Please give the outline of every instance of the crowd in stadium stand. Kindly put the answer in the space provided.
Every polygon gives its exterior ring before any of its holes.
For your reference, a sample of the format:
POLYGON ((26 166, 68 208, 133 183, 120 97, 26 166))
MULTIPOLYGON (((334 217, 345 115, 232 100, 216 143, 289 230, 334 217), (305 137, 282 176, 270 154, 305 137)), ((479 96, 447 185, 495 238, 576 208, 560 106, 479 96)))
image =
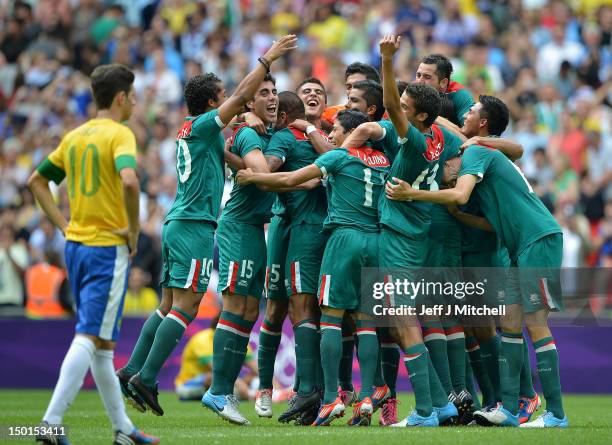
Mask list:
MULTIPOLYGON (((64 239, 37 208, 25 183, 30 173, 59 142, 62 136, 94 114, 87 75, 100 63, 122 63, 133 69, 138 103, 129 124, 136 135, 140 151, 139 170, 141 181, 141 238, 129 285, 126 314, 147 313, 158 305, 155 292, 161 264, 160 243, 161 226, 176 189, 174 137, 186 113, 182 103, 182 87, 186 79, 198 73, 215 72, 231 92, 277 36, 290 32, 300 35, 299 49, 273 66, 279 91, 294 89, 301 79, 315 75, 327 86, 329 106, 346 102, 343 74, 346 65, 357 60, 379 66, 378 42, 384 34, 402 34, 403 44, 395 63, 397 79, 411 81, 421 56, 438 52, 450 57, 454 67, 452 79, 465 85, 474 95, 493 94, 505 100, 511 111, 511 124, 505 135, 519 141, 525 149, 519 166, 564 229, 564 267, 612 266, 612 6, 607 0, 441 0, 437 1, 403 0, 199 0, 38 0, 22 1, 0 0, 0 307, 22 311, 35 280, 27 277, 53 270, 63 313, 70 312, 70 297, 62 272, 64 239)), ((65 211, 68 203, 65 185, 56 191, 65 211)), ((605 299, 592 306, 597 312, 606 308, 605 299)))

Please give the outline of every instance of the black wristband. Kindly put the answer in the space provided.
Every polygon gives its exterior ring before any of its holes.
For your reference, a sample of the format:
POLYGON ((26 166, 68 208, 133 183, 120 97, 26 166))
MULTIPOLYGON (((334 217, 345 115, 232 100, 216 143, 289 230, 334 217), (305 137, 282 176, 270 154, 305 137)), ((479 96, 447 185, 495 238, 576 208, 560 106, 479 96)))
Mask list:
POLYGON ((266 70, 267 73, 270 73, 270 62, 263 57, 260 57, 256 60, 258 60, 258 62, 262 64, 266 70))

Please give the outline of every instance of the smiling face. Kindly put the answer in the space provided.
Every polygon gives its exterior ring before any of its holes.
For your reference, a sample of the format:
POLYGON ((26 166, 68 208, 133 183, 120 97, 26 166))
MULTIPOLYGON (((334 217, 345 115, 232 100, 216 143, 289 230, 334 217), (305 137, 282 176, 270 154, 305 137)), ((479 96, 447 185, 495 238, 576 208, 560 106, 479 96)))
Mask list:
POLYGON ((329 137, 332 141, 336 147, 340 147, 348 135, 349 133, 344 128, 338 119, 334 120, 333 128, 329 135, 329 137))
POLYGON ((326 107, 326 97, 325 92, 322 86, 316 83, 312 83, 308 82, 300 87, 297 93, 300 98, 303 102, 305 107, 305 115, 307 119, 313 118, 316 119, 320 118, 326 107))
POLYGON ((480 129, 482 126, 486 125, 486 120, 481 119, 480 111, 482 108, 482 104, 478 102, 470 108, 470 109, 464 116, 464 124, 461 130, 464 135, 469 138, 479 135, 480 129))
POLYGON ((448 86, 449 80, 447 79, 439 79, 437 72, 437 64, 429 64, 421 63, 417 70, 415 79, 414 83, 422 83, 427 84, 431 86, 437 90, 441 92, 445 92, 448 86))
POLYGON ((411 96, 404 92, 400 98, 400 105, 408 121, 413 125, 421 125, 423 121, 427 118, 427 113, 417 113, 415 108, 414 101, 411 96))
POLYGON ((270 81, 263 81, 260 85, 253 100, 248 103, 249 108, 267 124, 271 124, 276 123, 278 106, 278 99, 277 90, 274 84, 270 81))

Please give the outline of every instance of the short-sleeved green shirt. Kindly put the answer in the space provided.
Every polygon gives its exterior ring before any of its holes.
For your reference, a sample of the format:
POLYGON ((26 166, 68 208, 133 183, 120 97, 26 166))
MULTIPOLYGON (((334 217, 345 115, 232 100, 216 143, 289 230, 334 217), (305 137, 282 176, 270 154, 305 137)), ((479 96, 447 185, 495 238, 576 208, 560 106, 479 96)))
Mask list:
MULTIPOLYGON (((271 208, 276 196, 274 193, 263 191, 253 184, 245 186, 241 186, 234 182, 230 197, 227 202, 221 216, 222 220, 259 225, 269 222, 272 214, 271 208)), ((251 128, 244 126, 237 129, 233 136, 232 145, 230 149, 231 152, 243 158, 249 153, 254 150, 260 150, 264 154, 273 132, 270 131, 264 135, 261 135, 251 128)))
POLYGON ((522 251, 533 242, 547 235, 555 233, 561 233, 561 228, 536 194, 518 167, 503 154, 498 151, 479 146, 472 146, 464 152, 459 176, 470 174, 477 177, 478 183, 474 190, 478 197, 478 201, 485 216, 494 228, 503 243, 507 248, 511 259, 515 261, 522 251))
POLYGON ((454 111, 458 121, 459 126, 463 126, 465 114, 469 111, 474 104, 475 104, 471 93, 462 85, 456 82, 451 81, 447 90, 447 95, 453 105, 454 111))
POLYGON ((177 167, 178 183, 176 196, 173 204, 167 216, 165 221, 181 219, 208 221, 216 225, 223 192, 225 175, 224 162, 224 139, 221 132, 224 125, 218 116, 216 109, 195 117, 187 117, 176 138, 177 154, 177 167))
POLYGON ((386 175, 390 166, 389 160, 381 151, 375 150, 370 146, 356 148, 337 148, 320 156, 315 162, 327 180, 328 215, 324 222, 324 231, 331 231, 338 227, 349 227, 368 232, 375 232, 379 230, 378 217, 378 204, 379 198, 384 189, 386 175))

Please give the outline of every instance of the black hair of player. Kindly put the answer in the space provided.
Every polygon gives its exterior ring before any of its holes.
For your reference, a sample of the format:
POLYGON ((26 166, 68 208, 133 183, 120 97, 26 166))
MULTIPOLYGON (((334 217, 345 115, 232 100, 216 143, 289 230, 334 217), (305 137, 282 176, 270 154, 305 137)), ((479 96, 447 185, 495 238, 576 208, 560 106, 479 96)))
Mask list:
POLYGON ((479 101, 482 106, 479 113, 481 118, 487 118, 487 127, 489 134, 496 136, 500 136, 505 130, 509 122, 509 112, 508 108, 504 102, 498 98, 486 95, 479 95, 479 101))
POLYGON ((439 93, 441 101, 441 105, 440 109, 439 116, 443 117, 447 119, 454 124, 459 126, 459 122, 457 118, 453 103, 452 102, 446 93, 439 93))
POLYGON ((444 56, 440 54, 431 54, 424 57, 421 61, 421 63, 429 65, 434 64, 436 65, 436 73, 439 80, 445 79, 445 78, 450 80, 453 70, 452 64, 449 59, 444 56))
POLYGON ((342 126, 346 133, 356 128, 360 125, 364 123, 369 122, 369 117, 364 113, 357 110, 344 109, 339 111, 336 116, 336 118, 342 126))
POLYGON ((368 107, 373 105, 376 106, 376 113, 372 116, 373 121, 380 121, 385 111, 383 103, 383 87, 378 83, 371 80, 363 80, 365 81, 360 81, 353 84, 352 88, 363 91, 363 97, 365 100, 368 107))
POLYGON ((345 81, 350 75, 357 74, 363 74, 367 80, 370 80, 380 84, 380 75, 377 69, 370 65, 359 62, 354 62, 347 66, 344 77, 345 81))
POLYGON ((408 82, 400 80, 396 80, 396 83, 398 90, 399 95, 401 96, 405 90, 408 84, 408 82))
POLYGON ((404 93, 411 97, 414 103, 415 111, 416 114, 423 113, 427 113, 428 117, 423 123, 424 126, 428 127, 432 125, 439 114, 441 105, 441 99, 438 91, 429 85, 425 84, 412 83, 407 86, 404 93))
POLYGON ((117 64, 110 64, 106 65, 101 65, 95 68, 91 75, 91 84, 92 92, 97 108, 101 110, 110 108, 116 95, 121 92, 129 93, 132 87, 134 80, 134 75, 132 71, 123 65, 117 64))
POLYGON ((197 75, 189 79, 186 84, 184 90, 184 96, 188 111, 191 116, 197 116, 209 111, 210 107, 209 101, 219 101, 218 95, 221 91, 221 79, 213 73, 207 73, 202 75, 197 75))
POLYGON ((289 91, 283 91, 278 94, 279 103, 278 108, 278 114, 284 112, 287 116, 287 122, 292 122, 297 119, 303 119, 305 115, 305 107, 303 102, 295 92, 289 91))
POLYGON ((327 94, 326 89, 324 85, 321 80, 315 77, 308 77, 300 82, 300 83, 296 89, 296 93, 299 91, 302 86, 308 83, 312 83, 317 84, 321 86, 323 90, 325 99, 327 102, 327 94))

